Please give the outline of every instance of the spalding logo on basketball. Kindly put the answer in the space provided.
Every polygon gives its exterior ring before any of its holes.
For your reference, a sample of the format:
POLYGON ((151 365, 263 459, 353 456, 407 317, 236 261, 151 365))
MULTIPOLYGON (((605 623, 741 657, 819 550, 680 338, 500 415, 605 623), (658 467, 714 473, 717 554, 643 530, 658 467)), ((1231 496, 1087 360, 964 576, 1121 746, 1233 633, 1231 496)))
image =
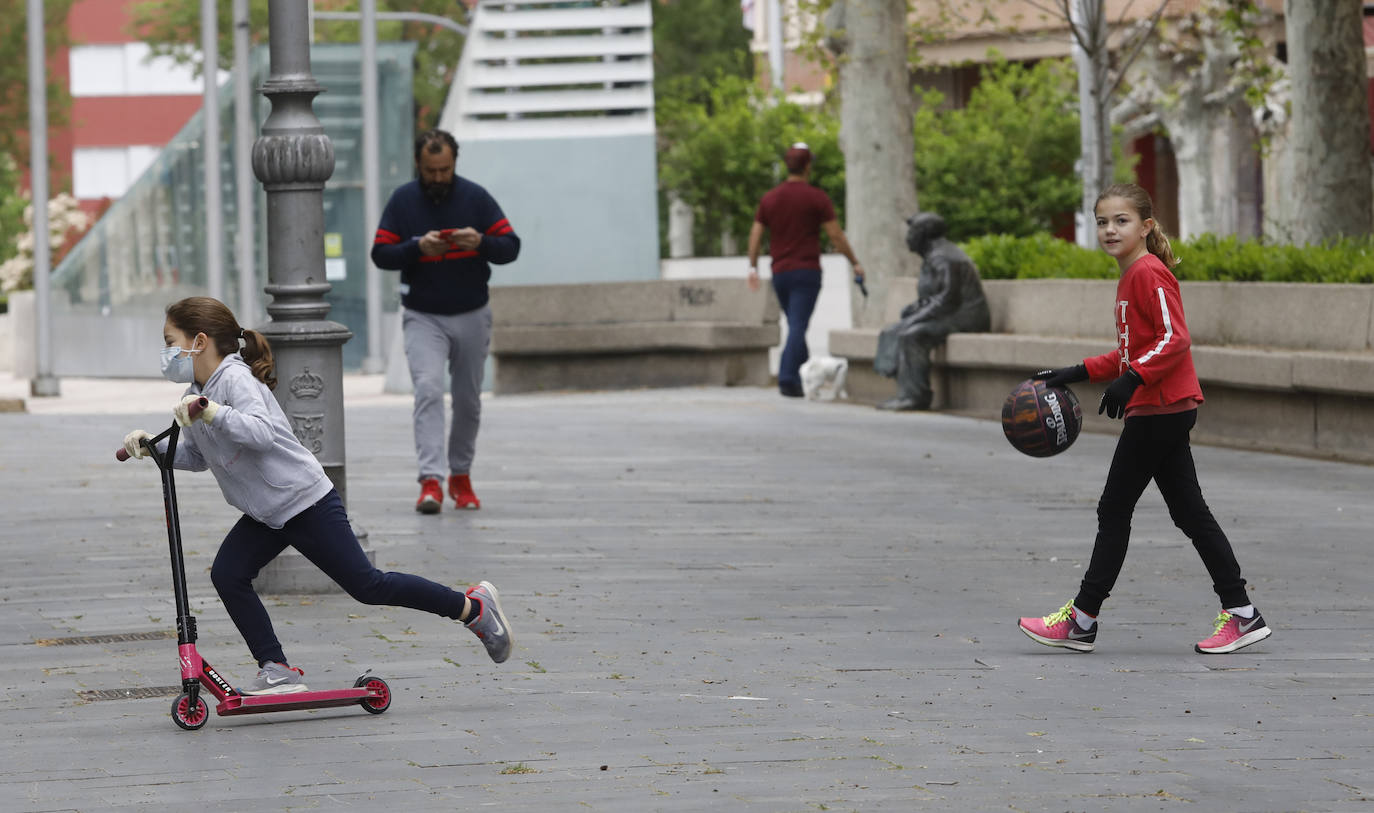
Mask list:
POLYGON ((1007 439, 1017 450, 1034 457, 1049 457, 1068 449, 1076 440, 1082 425, 1082 411, 1077 398, 1068 387, 1047 388, 1043 380, 1026 380, 1017 386, 1006 399, 1002 412, 1002 425, 1007 439))

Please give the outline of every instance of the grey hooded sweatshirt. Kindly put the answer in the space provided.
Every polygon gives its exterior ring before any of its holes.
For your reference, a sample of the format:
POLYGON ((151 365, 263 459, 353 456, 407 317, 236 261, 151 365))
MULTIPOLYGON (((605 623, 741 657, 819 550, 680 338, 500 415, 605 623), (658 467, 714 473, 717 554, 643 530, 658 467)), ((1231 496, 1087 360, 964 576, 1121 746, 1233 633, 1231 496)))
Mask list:
POLYGON ((251 369, 238 353, 226 356, 202 388, 193 382, 185 393, 203 395, 221 406, 210 425, 197 421, 182 430, 174 463, 175 468, 193 471, 212 470, 226 501, 250 517, 277 530, 289 520, 327 495, 334 488, 318 461, 296 438, 287 418, 270 390, 252 374, 251 369))

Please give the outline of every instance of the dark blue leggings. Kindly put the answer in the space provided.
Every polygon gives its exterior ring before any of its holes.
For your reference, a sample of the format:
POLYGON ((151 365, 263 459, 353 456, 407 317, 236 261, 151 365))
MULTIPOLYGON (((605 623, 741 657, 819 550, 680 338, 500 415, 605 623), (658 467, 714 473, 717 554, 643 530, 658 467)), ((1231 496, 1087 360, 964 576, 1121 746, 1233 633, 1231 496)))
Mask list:
POLYGON ((211 569, 211 579, 228 612, 260 666, 268 661, 287 662, 265 607, 251 585, 261 568, 291 545, 359 602, 372 605, 390 605, 422 610, 458 620, 464 608, 465 594, 415 575, 381 571, 371 564, 354 534, 336 489, 323 498, 285 523, 282 529, 275 529, 244 515, 225 537, 211 569))

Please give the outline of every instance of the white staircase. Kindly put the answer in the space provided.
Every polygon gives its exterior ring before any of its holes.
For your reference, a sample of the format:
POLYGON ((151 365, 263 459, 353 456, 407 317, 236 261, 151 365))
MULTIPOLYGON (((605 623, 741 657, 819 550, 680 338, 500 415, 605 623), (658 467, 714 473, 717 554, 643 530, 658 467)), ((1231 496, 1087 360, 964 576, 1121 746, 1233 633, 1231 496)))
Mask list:
POLYGON ((652 0, 483 0, 472 11, 467 42, 440 123, 463 143, 475 141, 606 136, 653 135, 652 0))

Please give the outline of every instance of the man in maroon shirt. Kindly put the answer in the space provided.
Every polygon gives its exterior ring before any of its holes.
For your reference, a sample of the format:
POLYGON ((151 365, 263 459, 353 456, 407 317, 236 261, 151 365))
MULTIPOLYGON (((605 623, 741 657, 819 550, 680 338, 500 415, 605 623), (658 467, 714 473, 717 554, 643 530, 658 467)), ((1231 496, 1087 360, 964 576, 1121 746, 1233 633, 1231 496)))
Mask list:
POLYGON ((749 284, 756 291, 759 283, 757 264, 764 229, 769 230, 772 283, 787 322, 788 334, 780 359, 778 381, 780 393, 791 398, 803 396, 799 369, 809 356, 805 334, 821 288, 820 231, 824 230, 834 248, 844 254, 851 264, 856 280, 862 280, 864 272, 836 218, 832 202, 823 191, 809 183, 812 155, 807 144, 798 142, 790 147, 783 158, 789 172, 786 180, 765 194, 759 204, 749 238, 749 284))

